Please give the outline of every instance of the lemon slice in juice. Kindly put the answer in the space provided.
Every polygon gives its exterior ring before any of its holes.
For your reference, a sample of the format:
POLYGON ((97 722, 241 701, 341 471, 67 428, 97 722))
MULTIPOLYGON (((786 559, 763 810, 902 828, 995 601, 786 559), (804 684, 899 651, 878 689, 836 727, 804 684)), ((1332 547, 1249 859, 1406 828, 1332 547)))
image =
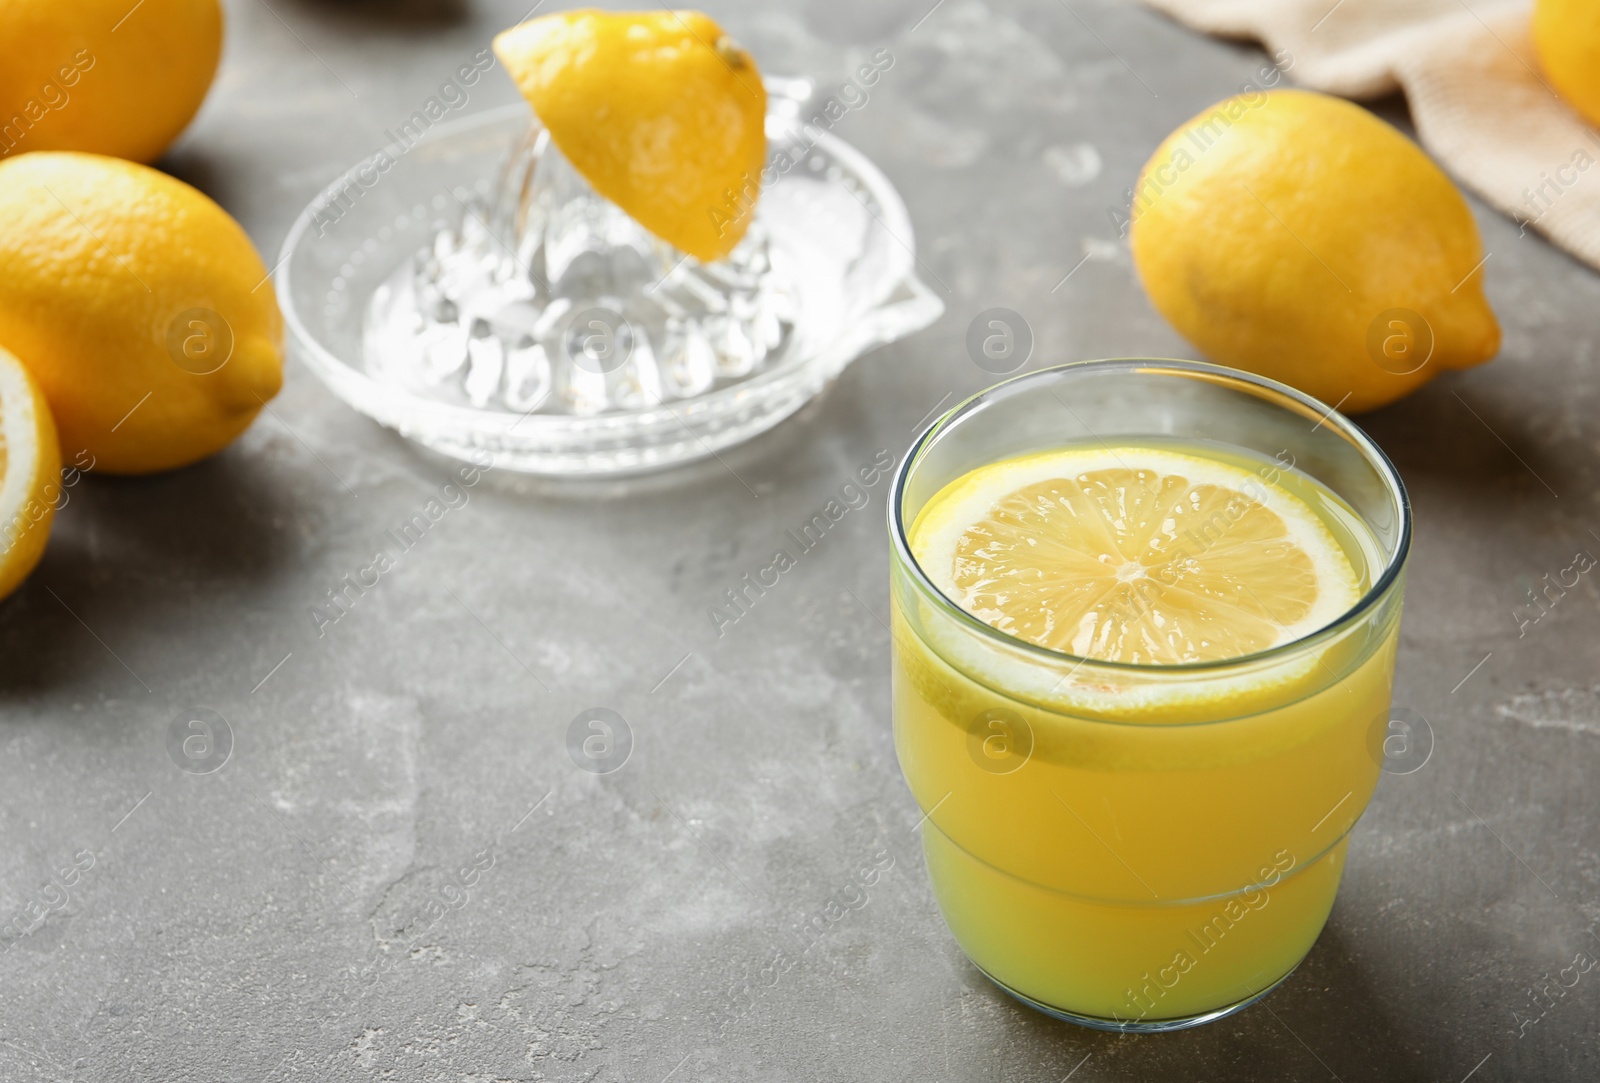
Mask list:
POLYGON ((1310 505, 1264 473, 1196 455, 1153 447, 1128 446, 1054 451, 988 464, 951 483, 926 506, 909 533, 912 553, 937 588, 962 609, 1015 638, 1082 658, 1148 665, 1183 665, 1247 656, 1302 638, 1334 622, 1360 599, 1361 580, 1332 530, 1310 505))

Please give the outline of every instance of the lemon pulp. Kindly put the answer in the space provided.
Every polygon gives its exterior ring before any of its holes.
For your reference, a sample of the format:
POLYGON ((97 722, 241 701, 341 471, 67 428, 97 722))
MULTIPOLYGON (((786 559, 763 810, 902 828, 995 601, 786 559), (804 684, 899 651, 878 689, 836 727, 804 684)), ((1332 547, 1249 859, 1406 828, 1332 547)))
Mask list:
POLYGON ((1005 633, 1047 648, 1101 661, 1161 665, 1215 661, 1252 654, 1304 637, 1335 620, 1360 598, 1361 578, 1342 544, 1316 510, 1279 482, 1282 473, 1270 467, 1258 470, 1161 447, 1127 445, 1055 450, 987 464, 949 485, 931 500, 910 530, 911 551, 937 588, 961 608, 1005 633))
POLYGON ((39 385, 10 353, 0 347, 0 598, 4 598, 24 580, 41 558, 49 535, 59 490, 54 490, 60 467, 56 428, 39 385))

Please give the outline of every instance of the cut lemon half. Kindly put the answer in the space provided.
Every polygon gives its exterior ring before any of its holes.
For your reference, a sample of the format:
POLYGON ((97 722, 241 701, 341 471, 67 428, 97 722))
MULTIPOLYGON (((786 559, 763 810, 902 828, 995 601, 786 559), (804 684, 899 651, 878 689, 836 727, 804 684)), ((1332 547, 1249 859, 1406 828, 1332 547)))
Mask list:
POLYGON ((1360 599, 1361 580, 1326 522, 1302 499, 1275 482, 1273 471, 1256 472, 1221 461, 1152 447, 1127 446, 1053 451, 986 465, 951 483, 928 504, 912 527, 909 540, 913 555, 937 588, 966 612, 1016 638, 1082 658, 1143 665, 1181 665, 1243 657, 1302 638, 1336 621, 1360 599))
POLYGON ((43 553, 49 534, 59 492, 60 457, 55 426, 41 388, 28 371, 9 353, 0 348, 0 599, 11 593, 35 567, 43 553))
POLYGON ((749 227, 766 159, 766 92, 754 60, 708 16, 694 11, 663 10, 616 13, 585 9, 540 16, 500 33, 492 42, 496 54, 565 157, 594 188, 662 240, 706 263, 721 259, 731 252, 749 227))

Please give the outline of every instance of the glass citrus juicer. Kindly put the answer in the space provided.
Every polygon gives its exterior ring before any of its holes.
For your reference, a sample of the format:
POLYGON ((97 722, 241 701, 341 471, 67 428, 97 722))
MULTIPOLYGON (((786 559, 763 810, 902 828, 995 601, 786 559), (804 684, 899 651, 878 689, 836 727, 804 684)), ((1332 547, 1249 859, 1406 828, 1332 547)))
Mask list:
POLYGON ((501 467, 548 475, 597 476, 643 472, 709 456, 771 428, 812 399, 857 356, 931 324, 944 306, 917 278, 910 217, 892 185, 863 155, 829 132, 833 122, 807 80, 760 79, 751 60, 702 15, 668 12, 629 16, 575 12, 535 19, 501 35, 495 46, 531 102, 439 124, 418 113, 387 146, 353 166, 313 200, 291 228, 280 258, 279 282, 291 351, 351 406, 425 446, 462 459, 488 452, 501 467), (633 112, 647 114, 610 143, 673 138, 737 107, 757 128, 744 145, 744 168, 715 129, 685 160, 704 198, 678 201, 676 218, 649 203, 680 178, 652 187, 637 163, 609 159, 594 116, 615 116, 621 107, 604 96, 636 94, 640 81, 661 91, 633 112), (652 70, 605 24, 621 19, 650 22, 657 53, 677 60, 652 70), (589 75, 569 64, 551 92, 536 62, 592 47, 603 69, 589 75))

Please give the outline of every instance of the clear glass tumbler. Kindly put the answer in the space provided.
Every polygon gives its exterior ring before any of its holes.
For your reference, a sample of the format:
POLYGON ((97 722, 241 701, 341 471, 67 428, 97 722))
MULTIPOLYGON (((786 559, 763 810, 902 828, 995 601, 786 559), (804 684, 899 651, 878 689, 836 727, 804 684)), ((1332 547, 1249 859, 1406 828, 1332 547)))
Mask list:
POLYGON ((964 952, 991 980, 1025 1003, 1060 1018, 1108 1030, 1157 1031, 1197 1025, 1235 1012, 1283 982, 1308 952, 1327 919, 1342 873, 1350 830, 1368 803, 1382 767, 1411 522, 1409 503, 1395 468, 1365 434, 1330 408, 1274 381, 1208 364, 1163 360, 1114 360, 1071 364, 1026 374, 985 391, 954 408, 918 440, 898 472, 890 504, 894 727, 900 766, 923 813, 925 858, 943 915, 964 952), (1256 654, 1217 662, 1164 666, 1111 663, 1075 657, 1010 637, 966 613, 939 592, 912 555, 907 532, 934 494, 978 467, 1015 456, 1073 446, 1151 443, 1257 465, 1264 479, 1313 497, 1345 544, 1364 588, 1358 603, 1319 632, 1256 654))

